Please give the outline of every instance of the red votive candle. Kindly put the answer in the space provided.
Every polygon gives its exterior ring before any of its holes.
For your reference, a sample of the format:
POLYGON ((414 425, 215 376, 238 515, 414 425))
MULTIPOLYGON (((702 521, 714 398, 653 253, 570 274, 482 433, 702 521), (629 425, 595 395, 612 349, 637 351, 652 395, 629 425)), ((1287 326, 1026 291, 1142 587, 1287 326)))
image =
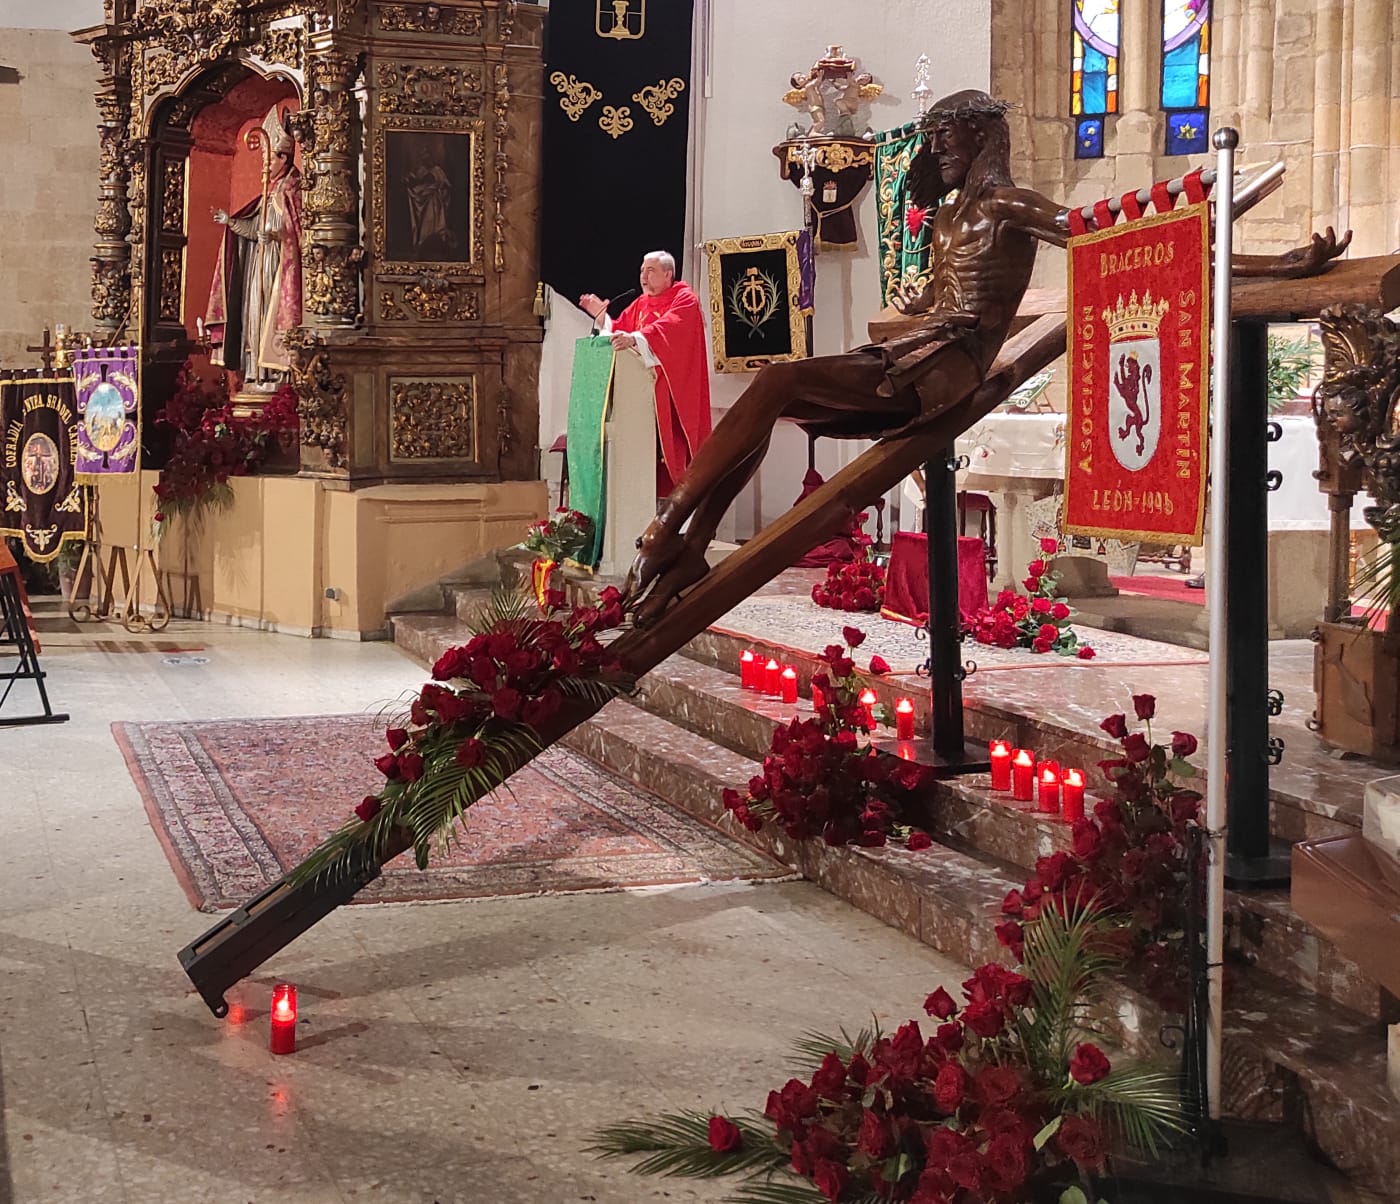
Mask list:
POLYGON ((989 744, 989 755, 991 767, 991 788, 995 791, 1006 792, 1012 789, 1012 753, 1009 743, 1004 740, 991 740, 989 744))
POLYGON ((874 708, 877 702, 877 696, 873 689, 867 688, 859 695, 859 702, 865 711, 867 728, 872 732, 875 728, 874 708))
POLYGON ((273 988, 271 1009, 270 1052, 280 1055, 293 1053, 296 1047, 297 995, 295 986, 288 984, 278 984, 273 988))
POLYGON ((764 668, 763 692, 768 695, 779 697, 782 691, 781 674, 781 665, 774 659, 770 659, 764 668))
POLYGON ((811 687, 813 708, 814 712, 821 713, 825 706, 825 696, 820 686, 813 682, 811 687))
POLYGON ((781 700, 785 703, 796 703, 798 694, 798 677, 796 669, 792 666, 785 666, 781 673, 781 700))
POLYGON ((740 667, 741 687, 745 689, 755 689, 755 678, 754 671, 757 660, 753 650, 744 650, 739 657, 740 667))
POLYGON ((1085 778, 1083 772, 1078 769, 1072 768, 1065 771, 1062 786, 1062 812, 1065 820, 1072 823, 1084 818, 1085 810, 1085 778))
POLYGON ((1034 794, 1035 763, 1033 755, 1029 750, 1017 749, 1012 756, 1013 798, 1018 801, 1029 802, 1033 800, 1034 794))
POLYGON ((1060 809, 1060 780, 1058 766, 1051 761, 1041 765, 1038 772, 1039 796, 1038 810, 1046 814, 1058 814, 1060 809))
POLYGON ((896 731, 897 739, 905 741, 914 739, 914 730, 915 710, 913 702, 908 698, 899 698, 896 703, 895 711, 896 717, 896 731))

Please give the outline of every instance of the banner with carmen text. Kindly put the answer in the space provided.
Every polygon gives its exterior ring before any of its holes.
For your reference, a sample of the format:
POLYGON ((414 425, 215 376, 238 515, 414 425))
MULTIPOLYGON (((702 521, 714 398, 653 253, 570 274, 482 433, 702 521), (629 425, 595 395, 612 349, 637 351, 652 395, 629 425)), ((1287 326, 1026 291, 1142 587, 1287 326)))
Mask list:
POLYGON ((1201 203, 1071 238, 1068 251, 1069 373, 1064 532, 1165 544, 1200 545, 1203 531, 1206 484, 1210 349, 1209 206, 1201 203))
POLYGON ((138 349, 130 346, 84 349, 75 353, 72 365, 78 412, 76 471, 80 481, 92 481, 104 475, 129 474, 136 471, 140 444, 139 423, 138 349))
POLYGON ((682 264, 686 213, 693 0, 551 0, 547 18, 543 133, 541 272, 543 280, 572 302, 586 292, 613 299, 636 288, 642 256, 652 251, 668 251, 682 264))
POLYGON ((78 418, 72 377, 33 377, 0 381, 0 535, 20 538, 27 556, 40 564, 55 559, 64 541, 87 539, 89 529, 89 491, 79 484, 74 471, 78 418))

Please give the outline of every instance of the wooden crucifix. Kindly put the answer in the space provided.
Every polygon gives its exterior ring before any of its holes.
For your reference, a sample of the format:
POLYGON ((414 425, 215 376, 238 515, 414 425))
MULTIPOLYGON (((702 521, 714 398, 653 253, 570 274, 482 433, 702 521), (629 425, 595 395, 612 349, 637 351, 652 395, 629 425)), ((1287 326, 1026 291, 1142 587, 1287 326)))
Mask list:
POLYGON ((55 362, 60 351, 58 345, 52 342, 51 329, 44 327, 42 344, 26 346, 26 352, 39 353, 43 367, 43 376, 53 376, 55 362))

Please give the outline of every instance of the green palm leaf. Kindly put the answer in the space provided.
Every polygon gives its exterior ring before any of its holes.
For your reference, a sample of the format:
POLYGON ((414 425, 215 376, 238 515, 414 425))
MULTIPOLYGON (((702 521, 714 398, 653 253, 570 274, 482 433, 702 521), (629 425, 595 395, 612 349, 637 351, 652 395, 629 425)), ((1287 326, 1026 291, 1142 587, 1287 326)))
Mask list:
MULTIPOLYGON (((807 1180, 800 1180, 793 1176, 790 1181, 778 1180, 756 1180, 743 1184, 728 1198, 731 1204, 827 1204, 827 1198, 807 1180)), ((850 1199, 850 1204, 881 1204, 878 1197, 868 1195, 850 1199)))
POLYGON ((828 1054, 834 1052, 846 1062, 857 1052, 867 1056, 876 1043, 883 1035, 878 1020, 872 1017, 872 1025, 861 1028, 853 1038, 843 1027, 838 1038, 813 1030, 802 1033, 792 1044, 792 1056, 789 1061, 794 1070, 810 1078, 828 1054))
POLYGON ((1144 1068, 1132 1067, 1115 1071, 1099 1082, 1088 1087, 1077 1087, 1070 1093, 1083 1103, 1130 1147, 1156 1158, 1163 1145, 1170 1144, 1172 1136, 1187 1132, 1189 1127, 1181 1102, 1179 1077, 1175 1074, 1144 1068))
POLYGON ((714 1178, 740 1173, 767 1173, 785 1166, 790 1156, 774 1143, 771 1125, 752 1115, 732 1118, 744 1138, 739 1150, 718 1152, 709 1145, 708 1128, 711 1114, 685 1111, 609 1126, 598 1131, 587 1151, 604 1159, 648 1155, 630 1169, 634 1174, 694 1178, 714 1178))

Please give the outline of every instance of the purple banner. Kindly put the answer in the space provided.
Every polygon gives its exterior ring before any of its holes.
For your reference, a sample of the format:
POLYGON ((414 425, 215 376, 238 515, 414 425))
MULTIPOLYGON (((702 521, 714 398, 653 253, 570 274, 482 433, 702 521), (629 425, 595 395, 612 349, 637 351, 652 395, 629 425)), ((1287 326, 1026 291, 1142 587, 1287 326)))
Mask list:
POLYGON ((138 348, 126 346, 84 349, 75 352, 72 367, 79 419, 77 430, 75 470, 78 474, 94 476, 132 473, 137 469, 139 441, 138 348))

